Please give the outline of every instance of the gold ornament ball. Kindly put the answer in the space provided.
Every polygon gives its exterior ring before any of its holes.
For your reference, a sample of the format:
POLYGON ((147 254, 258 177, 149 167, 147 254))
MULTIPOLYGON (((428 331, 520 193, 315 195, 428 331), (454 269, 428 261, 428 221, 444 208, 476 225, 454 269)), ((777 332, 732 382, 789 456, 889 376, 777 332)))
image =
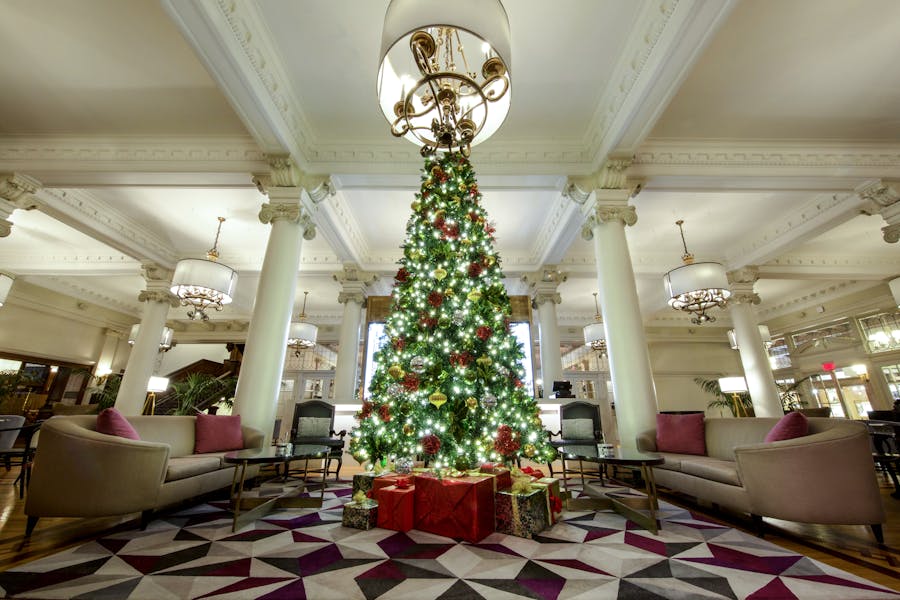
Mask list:
POLYGON ((535 426, 542 427, 543 425, 541 418, 539 416, 535 416, 534 418, 533 416, 533 423, 535 426))
POLYGON ((472 302, 476 302, 481 299, 482 295, 483 294, 479 291, 477 290, 473 290, 468 293, 467 298, 468 300, 472 302))
POLYGON ((485 261, 488 266, 492 266, 496 263, 496 259, 493 255, 489 255, 485 257, 485 261))
POLYGON ((448 273, 445 269, 438 267, 440 268, 435 269, 433 273, 434 277, 439 281, 445 279, 448 274, 448 273))
POLYGON ((441 392, 433 392, 429 397, 429 402, 438 408, 440 408, 443 404, 447 402, 447 396, 441 392))
POLYGON ((427 180, 426 178, 425 184, 427 187, 431 187, 433 184, 433 180, 432 178, 428 178, 427 180))
POLYGON ((410 424, 404 424, 402 428, 403 433, 406 435, 411 435, 415 432, 415 428, 410 424))
POLYGON ((421 207, 421 203, 418 201, 414 201, 411 205, 411 207, 414 212, 418 212, 419 211, 421 207))
POLYGON ((404 375, 403 370, 399 364, 394 364, 389 367, 388 372, 390 376, 396 379, 401 379, 404 375))
POLYGON ((459 191, 462 192, 466 192, 468 189, 465 183, 461 182, 460 182, 458 186, 459 191))
POLYGON ((455 295, 453 288, 449 287, 444 290, 444 295, 449 298, 454 297, 455 295))
POLYGON ((523 452, 526 457, 533 457, 536 453, 536 447, 532 444, 528 443, 523 446, 523 452))
POLYGON ((478 402, 476 398, 475 398, 471 396, 465 400, 466 405, 469 410, 474 410, 478 407, 478 402))

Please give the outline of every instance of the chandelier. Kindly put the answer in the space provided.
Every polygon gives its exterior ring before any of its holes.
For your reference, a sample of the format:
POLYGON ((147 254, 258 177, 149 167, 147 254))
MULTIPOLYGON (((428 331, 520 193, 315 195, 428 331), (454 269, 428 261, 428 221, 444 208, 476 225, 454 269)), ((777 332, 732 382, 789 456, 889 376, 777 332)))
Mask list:
POLYGON ((507 15, 499 0, 457 0, 453 2, 422 2, 418 0, 393 0, 388 7, 383 28, 377 91, 380 106, 391 127, 391 133, 421 146, 423 156, 442 148, 452 151, 454 147, 469 157, 471 146, 483 141, 495 133, 505 119, 510 105, 510 35, 507 15))
POLYGON ((683 220, 679 220, 675 222, 679 228, 684 251, 682 256, 683 266, 675 268, 664 275, 664 284, 669 298, 668 303, 672 308, 694 314, 691 320, 695 325, 715 321, 715 317, 707 314, 707 310, 716 307, 723 308, 732 292, 728 289, 727 277, 723 266, 715 262, 694 262, 694 257, 687 249, 683 229, 683 220))
POLYGON ((218 217, 219 224, 213 246, 206 254, 206 259, 182 259, 176 266, 170 291, 181 299, 182 305, 192 307, 186 315, 192 320, 199 318, 204 321, 210 320, 206 312, 211 308, 218 311, 222 310, 223 305, 231 303, 237 280, 237 273, 232 268, 217 262, 219 256, 217 245, 224 217, 218 217))
MULTIPOLYGON (((165 352, 172 348, 176 344, 173 338, 174 333, 172 329, 168 327, 163 327, 162 333, 159 343, 159 350, 165 352)), ((133 346, 136 340, 140 330, 140 323, 132 325, 129 333, 128 342, 129 345, 133 346)))
POLYGON ((601 357, 606 356, 607 352, 607 346, 605 338, 605 331, 601 316, 597 299, 598 292, 593 293, 596 311, 595 318, 595 322, 586 325, 583 329, 585 344, 590 346, 593 350, 598 352, 601 357))
POLYGON ((0 273, 0 307, 2 307, 6 301, 14 279, 10 276, 4 273, 0 273))
POLYGON ((318 330, 317 326, 306 321, 306 305, 309 292, 305 290, 303 305, 297 321, 293 321, 290 325, 288 340, 288 347, 293 349, 295 356, 300 356, 301 351, 313 348, 316 344, 318 330))

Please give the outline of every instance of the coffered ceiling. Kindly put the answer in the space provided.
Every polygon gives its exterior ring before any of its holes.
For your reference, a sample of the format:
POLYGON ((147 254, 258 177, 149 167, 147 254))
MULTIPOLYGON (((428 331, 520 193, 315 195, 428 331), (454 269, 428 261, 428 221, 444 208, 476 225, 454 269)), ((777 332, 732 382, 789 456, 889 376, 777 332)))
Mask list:
MULTIPOLYGON (((634 200, 639 222, 626 230, 646 324, 684 326, 689 321, 665 306, 661 275, 679 264, 682 250, 675 219, 684 219, 687 244, 698 258, 723 261, 728 268, 761 267, 759 318, 767 320, 861 289, 886 294, 883 282, 899 274, 898 246, 882 240, 883 217, 862 214, 870 205, 856 192, 865 182, 900 180, 900 71, 892 67, 900 53, 900 3, 890 0, 598 0, 505 0, 512 36, 512 107, 497 135, 473 150, 472 158, 490 215, 496 221, 498 246, 511 293, 525 292, 520 276, 552 263, 568 274, 558 312, 561 324, 574 327, 592 320, 596 272, 592 246, 579 237, 583 208, 562 193, 568 178, 594 173, 610 155, 634 158, 629 174, 645 182, 634 200)), ((375 293, 388 293, 421 165, 417 147, 391 136, 374 96, 381 28, 388 0, 129 0, 5 0, 0 21, 0 63, 0 173, 21 173, 40 181, 33 210, 14 210, 11 235, 0 239, 0 267, 31 285, 14 288, 10 302, 28 302, 26 289, 43 288, 120 312, 122 326, 140 319, 141 261, 173 266, 181 257, 200 257, 213 243, 217 215, 226 217, 219 243, 221 260, 240 271, 236 301, 205 325, 188 323, 184 309, 171 309, 169 319, 185 336, 200 339, 220 329, 233 332, 249 319, 269 229, 256 219, 263 197, 252 183, 250 174, 266 170, 266 153, 289 153, 306 173, 330 175, 339 191, 314 209, 319 236, 303 245, 296 304, 309 289, 309 317, 320 324, 337 322, 341 313, 333 274, 349 261, 382 275, 375 293)))

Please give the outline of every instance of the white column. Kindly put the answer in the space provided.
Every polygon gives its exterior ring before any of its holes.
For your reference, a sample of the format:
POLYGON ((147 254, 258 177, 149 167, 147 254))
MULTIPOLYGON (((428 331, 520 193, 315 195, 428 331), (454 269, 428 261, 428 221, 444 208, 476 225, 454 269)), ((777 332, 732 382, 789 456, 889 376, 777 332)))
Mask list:
POLYGON ((732 295, 728 302, 728 308, 734 328, 745 378, 756 417, 782 417, 784 413, 767 353, 760 334, 757 320, 751 306, 760 302, 760 298, 753 290, 753 286, 758 276, 758 270, 752 267, 729 273, 732 295))
POLYGON ((115 359, 119 343, 122 337, 120 333, 114 330, 106 329, 104 337, 104 342, 99 356, 95 364, 94 375, 97 377, 101 377, 111 373, 113 363, 115 359))
POLYGON ((43 187, 40 182, 26 175, 17 173, 0 174, 0 238, 10 235, 13 223, 7 219, 16 209, 29 210, 36 208, 33 194, 43 187))
POLYGON ((359 401, 356 388, 358 379, 360 331, 362 320, 362 313, 367 294, 368 285, 378 279, 378 274, 361 271, 357 265, 351 263, 344 265, 342 272, 334 274, 334 280, 342 284, 342 290, 338 296, 338 301, 344 305, 335 370, 334 389, 334 398, 336 403, 345 403, 359 401))
POLYGON ((147 303, 141 320, 139 332, 131 351, 115 403, 115 407, 124 415, 138 415, 142 414, 147 392, 147 385, 153 373, 159 348, 159 343, 166 321, 169 308, 179 306, 179 301, 169 290, 172 272, 153 264, 146 264, 142 266, 148 289, 139 293, 138 300, 147 303))
POLYGON ((236 391, 233 413, 241 415, 242 424, 256 428, 264 434, 266 446, 271 439, 286 351, 287 338, 295 296, 302 239, 314 239, 315 229, 308 215, 302 209, 299 203, 301 187, 269 187, 267 191, 270 202, 262 206, 259 216, 261 222, 272 226, 261 272, 236 391))
POLYGON ((632 192, 626 189, 596 189, 591 213, 582 231, 583 238, 594 241, 594 250, 598 274, 598 295, 604 322, 620 442, 623 448, 636 449, 636 435, 656 427, 657 404, 648 351, 632 265, 625 235, 625 225, 633 225, 637 220, 635 209, 627 204, 632 192))
POLYGON ((541 376, 546 397, 548 397, 554 381, 563 380, 563 371, 556 305, 561 303, 561 296, 557 291, 558 285, 567 280, 567 275, 560 272, 555 265, 546 265, 542 270, 535 273, 527 274, 522 278, 530 285, 533 306, 538 312, 539 345, 541 362, 541 376))

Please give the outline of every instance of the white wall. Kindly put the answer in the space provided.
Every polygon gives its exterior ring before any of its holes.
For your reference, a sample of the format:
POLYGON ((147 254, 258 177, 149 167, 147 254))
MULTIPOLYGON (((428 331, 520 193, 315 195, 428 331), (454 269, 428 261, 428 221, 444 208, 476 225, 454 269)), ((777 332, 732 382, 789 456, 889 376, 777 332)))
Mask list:
MULTIPOLYGON (((731 349, 723 337, 723 342, 686 342, 668 341, 650 342, 649 346, 651 366, 655 383, 659 411, 668 411, 706 410, 708 404, 714 397, 701 391, 698 385, 692 380, 696 377, 713 379, 724 376, 742 376, 743 372, 738 352, 731 349)), ((719 416, 718 410, 713 410, 708 416, 719 416)))
POLYGON ((221 363, 230 356, 225 343, 207 344, 185 344, 176 345, 164 354, 158 373, 163 376, 203 359, 221 363))

